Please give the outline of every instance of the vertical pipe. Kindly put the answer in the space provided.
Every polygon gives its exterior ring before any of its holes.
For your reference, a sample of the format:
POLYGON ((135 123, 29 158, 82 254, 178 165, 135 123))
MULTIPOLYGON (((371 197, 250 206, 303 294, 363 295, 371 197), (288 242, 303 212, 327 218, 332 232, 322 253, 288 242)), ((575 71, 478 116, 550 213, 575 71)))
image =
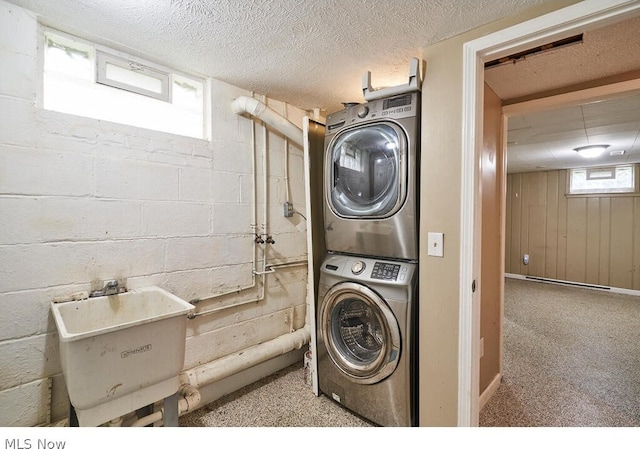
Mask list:
MULTIPOLYGON (((288 203, 290 202, 289 183, 288 160, 290 158, 288 157, 289 149, 289 141, 288 137, 284 136, 284 172, 285 192, 286 202, 288 203)), ((284 118, 288 120, 287 108, 287 104, 285 101, 283 104, 283 110, 284 108, 283 114, 284 118)))
MULTIPOLYGON (((264 233, 268 235, 269 233, 268 218, 268 210, 267 206, 268 202, 268 163, 267 159, 268 149, 268 132, 267 125, 263 120, 262 124, 263 136, 263 158, 262 162, 263 168, 263 221, 264 233)), ((264 244, 263 249, 263 256, 262 271, 266 272, 267 249, 270 244, 264 244)), ((266 289, 266 278, 264 273, 262 276, 262 288, 264 293, 266 289)), ((266 104, 268 100, 265 94, 262 101, 266 104)))
MULTIPOLYGON (((252 177, 253 184, 252 199, 253 203, 252 214, 252 226, 255 234, 259 234, 257 220, 257 183, 256 160, 257 155, 256 134, 256 124, 254 120, 251 120, 251 132, 252 154, 252 177)), ((257 262, 258 252, 257 244, 253 244, 253 250, 252 273, 258 272, 257 262)), ((256 275, 252 274, 253 283, 252 287, 256 285, 256 275)), ((252 99, 254 96, 254 92, 251 92, 252 99)))

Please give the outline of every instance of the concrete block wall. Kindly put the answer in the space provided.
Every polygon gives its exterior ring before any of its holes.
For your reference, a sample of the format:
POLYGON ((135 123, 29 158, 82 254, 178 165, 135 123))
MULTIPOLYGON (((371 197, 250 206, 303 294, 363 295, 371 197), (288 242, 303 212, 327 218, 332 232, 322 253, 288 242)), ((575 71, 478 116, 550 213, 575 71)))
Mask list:
MULTIPOLYGON (((185 369, 191 368, 304 326, 307 274, 305 266, 282 269, 240 292, 224 294, 251 285, 254 249, 260 262, 266 247, 268 263, 306 259, 306 233, 304 220, 298 215, 284 219, 282 205, 286 199, 285 162, 288 166, 290 200, 303 214, 305 206, 302 150, 290 144, 285 161, 285 139, 270 129, 264 136, 262 124, 255 124, 257 194, 254 205, 252 158, 252 120, 231 113, 230 104, 235 97, 250 93, 211 78, 212 140, 206 141, 43 110, 37 107, 39 78, 37 54, 38 24, 34 13, 0 0, 0 426, 31 426, 64 418, 68 412, 68 399, 59 361, 57 332, 48 306, 54 297, 90 289, 91 279, 127 278, 129 288, 158 285, 187 300, 216 296, 198 304, 198 311, 258 299, 264 288, 264 298, 188 321, 185 369), (255 249, 254 230, 271 233, 277 243, 255 249), (262 185, 266 176, 268 197, 265 205, 262 185), (267 172, 262 169, 266 150, 267 172)), ((277 101, 265 98, 269 106, 301 124, 304 111, 277 101)))

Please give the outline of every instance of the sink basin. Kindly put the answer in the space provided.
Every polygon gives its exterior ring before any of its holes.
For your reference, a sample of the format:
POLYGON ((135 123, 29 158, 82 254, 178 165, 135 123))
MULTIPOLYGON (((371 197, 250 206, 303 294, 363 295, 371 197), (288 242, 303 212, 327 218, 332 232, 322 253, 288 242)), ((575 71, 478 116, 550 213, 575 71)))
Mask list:
POLYGON ((51 308, 58 331, 62 369, 70 400, 75 409, 80 426, 93 426, 101 424, 174 394, 179 389, 179 375, 184 363, 187 314, 194 309, 193 305, 158 287, 145 287, 118 294, 62 303, 52 303, 51 308))

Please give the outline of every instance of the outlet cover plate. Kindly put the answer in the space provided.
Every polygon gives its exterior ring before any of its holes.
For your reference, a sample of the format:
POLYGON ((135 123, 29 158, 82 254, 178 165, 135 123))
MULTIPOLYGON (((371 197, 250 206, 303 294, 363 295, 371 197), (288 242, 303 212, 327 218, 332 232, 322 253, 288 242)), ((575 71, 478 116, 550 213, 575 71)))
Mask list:
POLYGON ((428 232, 428 255, 436 257, 444 257, 444 248, 443 244, 444 238, 444 233, 428 232))

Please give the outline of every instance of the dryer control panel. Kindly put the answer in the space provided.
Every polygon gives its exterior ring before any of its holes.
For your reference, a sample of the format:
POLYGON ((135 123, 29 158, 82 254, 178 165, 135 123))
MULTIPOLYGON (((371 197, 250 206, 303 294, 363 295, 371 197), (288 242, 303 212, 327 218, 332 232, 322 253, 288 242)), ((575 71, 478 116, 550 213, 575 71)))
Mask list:
POLYGON ((327 118, 327 122, 326 135, 330 135, 335 133, 348 126, 375 120, 383 120, 387 119, 396 120, 411 117, 416 117, 419 113, 419 100, 418 93, 412 92, 376 100, 361 104, 356 104, 331 114, 327 118))

